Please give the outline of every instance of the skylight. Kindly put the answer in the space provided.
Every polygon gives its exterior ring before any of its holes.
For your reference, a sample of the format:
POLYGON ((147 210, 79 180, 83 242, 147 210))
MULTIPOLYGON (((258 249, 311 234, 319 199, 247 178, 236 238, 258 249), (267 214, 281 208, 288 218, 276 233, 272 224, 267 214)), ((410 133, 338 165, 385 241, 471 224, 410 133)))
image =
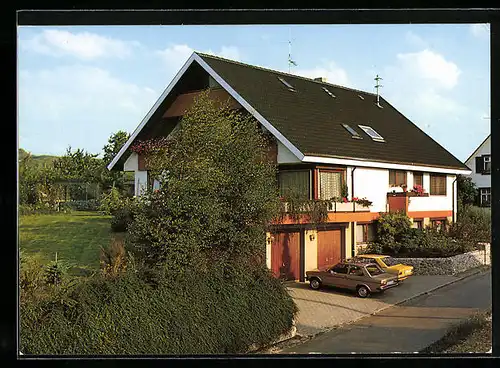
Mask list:
POLYGON ((280 81, 281 82, 291 91, 295 92, 295 88, 285 80, 283 78, 279 77, 278 78, 280 81))
POLYGON ((337 97, 330 91, 325 87, 322 87, 323 90, 332 97, 335 98, 337 97))
POLYGON ((358 127, 362 129, 366 134, 372 138, 372 140, 380 142, 385 142, 384 138, 379 134, 372 128, 370 126, 358 125, 358 127))
POLYGON ((347 124, 342 124, 342 125, 352 136, 352 138, 357 139, 363 139, 356 131, 347 124))
POLYGON ((358 97, 362 100, 364 100, 364 97, 362 95, 358 95, 358 97))

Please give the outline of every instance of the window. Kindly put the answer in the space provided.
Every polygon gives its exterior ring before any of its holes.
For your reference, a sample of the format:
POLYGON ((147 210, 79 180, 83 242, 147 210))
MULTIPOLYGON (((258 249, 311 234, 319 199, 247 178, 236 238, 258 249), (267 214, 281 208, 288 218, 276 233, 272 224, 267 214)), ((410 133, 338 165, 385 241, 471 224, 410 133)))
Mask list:
POLYGON ((396 170, 389 170, 389 184, 391 187, 395 187, 403 185, 407 185, 407 175, 406 171, 396 170))
POLYGON ((442 218, 438 219, 431 219, 430 224, 432 226, 430 227, 439 231, 446 229, 447 222, 446 218, 442 218))
POLYGON ((370 264, 370 265, 365 266, 365 268, 370 276, 373 276, 378 275, 384 273, 384 272, 378 265, 374 264, 370 264))
POLYGON ((360 267, 354 265, 350 265, 349 268, 348 274, 354 276, 364 276, 363 271, 360 267))
POLYGON ((421 172, 414 172, 413 175, 413 185, 416 186, 418 185, 423 187, 423 173, 421 172))
POLYGON ((431 174, 430 177, 430 194, 433 195, 446 195, 446 175, 441 175, 431 174))
POLYGON ((319 170, 319 199, 326 200, 330 200, 335 197, 340 197, 342 194, 343 171, 323 171, 319 170))
POLYGON ((351 134, 352 138, 357 139, 363 139, 356 131, 347 124, 342 124, 343 127, 351 134))
POLYGON ((372 128, 370 126, 358 125, 358 127, 362 129, 366 134, 372 138, 372 140, 379 142, 385 142, 384 138, 379 134, 372 128))
POLYGON ((295 88, 285 80, 283 78, 279 77, 278 78, 290 91, 295 92, 295 88))
POLYGON ((279 185, 280 195, 284 197, 290 196, 297 197, 301 199, 310 199, 310 170, 298 170, 296 171, 283 171, 279 172, 279 185))
POLYGON ((491 188, 481 188, 480 191, 480 202, 481 206, 490 206, 491 204, 491 188))
POLYGON ((356 243, 359 244, 363 244, 374 241, 375 239, 376 230, 375 225, 374 223, 368 223, 366 224, 357 224, 356 227, 356 243))
POLYGON ((489 155, 484 155, 476 157, 475 167, 476 169, 476 173, 479 173, 487 175, 491 174, 491 156, 489 155))
POLYGON ((348 265, 346 264, 339 263, 331 269, 332 272, 343 274, 347 274, 348 269, 348 265))
POLYGON ((421 219, 413 219, 412 228, 421 229, 423 228, 423 220, 421 219))
POLYGON ((322 87, 323 90, 329 95, 334 98, 336 98, 336 96, 330 91, 325 87, 322 87))

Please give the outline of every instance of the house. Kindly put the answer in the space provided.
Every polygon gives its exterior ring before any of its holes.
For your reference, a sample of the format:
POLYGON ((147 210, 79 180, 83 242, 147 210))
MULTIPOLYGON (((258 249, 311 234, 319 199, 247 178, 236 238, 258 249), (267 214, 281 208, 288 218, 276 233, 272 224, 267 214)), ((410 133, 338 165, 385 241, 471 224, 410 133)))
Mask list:
POLYGON ((215 99, 230 101, 232 108, 248 111, 274 139, 273 145, 274 159, 278 166, 280 190, 284 193, 292 187, 307 199, 327 199, 343 196, 349 201, 357 197, 367 199, 373 203, 368 207, 359 206, 356 202, 340 203, 332 201, 327 222, 316 229, 305 221, 296 222, 289 220, 275 226, 273 231, 266 235, 266 263, 276 274, 289 279, 303 280, 306 271, 332 263, 355 254, 361 246, 374 237, 374 222, 382 211, 405 211, 412 220, 415 227, 438 225, 443 221, 454 221, 456 205, 456 174, 470 174, 467 167, 410 121, 383 98, 378 101, 375 94, 331 84, 322 78, 310 79, 195 52, 190 57, 107 168, 135 172, 135 194, 140 195, 146 186, 156 186, 157 182, 148 177, 148 172, 141 157, 128 148, 136 141, 169 134, 200 91, 210 88, 210 95, 215 99), (410 190, 415 185, 421 185, 425 192, 418 196, 410 190))
POLYGON ((478 189, 478 193, 477 204, 481 206, 490 206, 491 202, 491 135, 488 135, 486 138, 477 148, 465 162, 465 164, 473 171, 470 175, 472 181, 478 189))

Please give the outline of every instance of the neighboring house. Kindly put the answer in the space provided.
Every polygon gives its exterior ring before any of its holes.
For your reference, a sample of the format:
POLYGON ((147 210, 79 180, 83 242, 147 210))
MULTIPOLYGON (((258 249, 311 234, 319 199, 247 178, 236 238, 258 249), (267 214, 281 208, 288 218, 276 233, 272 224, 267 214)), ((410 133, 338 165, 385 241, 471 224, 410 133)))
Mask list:
POLYGON ((151 187, 159 184, 150 178, 142 158, 128 149, 133 142, 167 134, 176 127, 181 117, 200 91, 210 88, 212 98, 230 101, 233 108, 246 111, 261 123, 262 129, 275 138, 271 148, 279 170, 279 185, 283 195, 289 188, 295 188, 307 199, 329 199, 347 194, 347 198, 364 197, 373 202, 369 208, 350 203, 332 203, 327 222, 316 229, 306 222, 296 223, 290 220, 275 226, 273 232, 267 234, 266 247, 267 264, 275 273, 289 279, 303 280, 306 271, 332 263, 353 255, 374 236, 374 222, 381 212, 402 210, 407 213, 415 227, 438 226, 443 221, 454 221, 456 205, 456 174, 470 174, 467 167, 400 113, 383 98, 377 103, 376 95, 327 83, 324 79, 310 79, 249 65, 199 53, 193 53, 108 167, 108 169, 135 171, 135 191, 139 196, 147 185, 151 187), (419 197, 403 191, 402 186, 411 189, 415 185, 422 185, 426 193, 419 197))
POLYGON ((478 189, 478 193, 477 204, 481 206, 491 206, 491 135, 489 135, 479 146, 466 161, 465 163, 472 171, 470 177, 478 189))

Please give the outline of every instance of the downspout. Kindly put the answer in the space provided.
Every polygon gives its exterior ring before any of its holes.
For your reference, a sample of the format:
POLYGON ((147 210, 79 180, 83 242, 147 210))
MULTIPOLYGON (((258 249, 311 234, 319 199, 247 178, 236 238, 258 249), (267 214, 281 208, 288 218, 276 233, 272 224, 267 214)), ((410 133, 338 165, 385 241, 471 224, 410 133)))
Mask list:
POLYGON ((456 182, 458 178, 457 175, 455 179, 452 183, 452 223, 454 223, 456 222, 455 217, 455 182, 456 182))
MULTIPOLYGON (((354 230, 355 232, 354 222, 351 222, 351 257, 354 257, 355 255, 355 239, 354 230)), ((354 199, 354 171, 355 171, 357 167, 354 167, 351 171, 351 201, 353 197, 354 199)))

